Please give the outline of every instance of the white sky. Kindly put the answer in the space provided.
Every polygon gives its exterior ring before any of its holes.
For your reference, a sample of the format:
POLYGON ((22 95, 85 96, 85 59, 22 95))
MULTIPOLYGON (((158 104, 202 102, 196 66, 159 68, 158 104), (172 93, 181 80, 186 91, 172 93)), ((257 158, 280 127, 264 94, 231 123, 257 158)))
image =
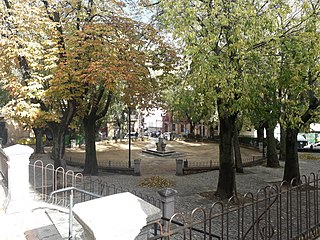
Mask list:
POLYGON ((162 118, 161 114, 163 113, 163 110, 157 109, 153 109, 153 110, 149 112, 149 116, 146 116, 144 120, 146 127, 158 127, 158 128, 162 127, 162 118))

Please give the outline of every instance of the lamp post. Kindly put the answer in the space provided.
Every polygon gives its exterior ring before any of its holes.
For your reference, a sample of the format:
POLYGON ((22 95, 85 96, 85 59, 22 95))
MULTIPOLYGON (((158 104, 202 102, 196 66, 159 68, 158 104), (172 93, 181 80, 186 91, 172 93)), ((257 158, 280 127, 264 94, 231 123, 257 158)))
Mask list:
POLYGON ((128 129, 129 133, 128 132, 129 136, 128 135, 129 142, 129 148, 128 152, 129 150, 128 155, 129 155, 128 158, 128 167, 131 168, 131 109, 129 106, 128 111, 128 123, 129 121, 128 125, 129 125, 128 129))
POLYGON ((200 128, 201 132, 200 130, 201 136, 202 141, 203 140, 204 134, 204 130, 203 132, 204 128, 204 124, 203 126, 204 122, 204 120, 200 120, 201 126, 201 130, 200 128))

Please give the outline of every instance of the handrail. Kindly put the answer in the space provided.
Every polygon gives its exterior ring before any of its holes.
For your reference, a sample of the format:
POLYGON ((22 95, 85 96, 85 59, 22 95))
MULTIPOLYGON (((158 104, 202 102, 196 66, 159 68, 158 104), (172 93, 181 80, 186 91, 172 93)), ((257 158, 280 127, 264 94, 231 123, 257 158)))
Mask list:
POLYGON ((68 187, 60 189, 54 191, 50 193, 49 198, 50 201, 52 197, 52 196, 58 193, 66 192, 70 192, 70 196, 69 213, 69 234, 68 239, 71 240, 73 239, 73 197, 74 191, 76 191, 98 198, 102 197, 102 196, 74 187, 68 187))
POLYGON ((59 189, 52 192, 51 192, 49 196, 50 196, 50 198, 54 195, 58 193, 70 191, 75 190, 82 193, 98 198, 103 197, 100 195, 89 192, 85 190, 80 189, 75 187, 67 187, 65 188, 59 189))

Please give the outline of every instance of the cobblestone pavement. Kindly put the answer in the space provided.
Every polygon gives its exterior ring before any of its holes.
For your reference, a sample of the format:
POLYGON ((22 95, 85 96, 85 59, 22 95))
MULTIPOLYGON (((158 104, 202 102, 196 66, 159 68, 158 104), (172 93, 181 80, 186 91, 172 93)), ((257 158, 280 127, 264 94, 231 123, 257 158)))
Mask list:
MULTIPOLYGON (((141 149, 152 148, 155 143, 153 140, 146 142, 133 142, 132 147, 132 159, 138 158, 142 159, 141 163, 142 167, 142 176, 134 176, 106 173, 102 173, 98 176, 91 177, 94 179, 99 179, 111 185, 117 186, 127 189, 158 199, 157 191, 161 188, 141 187, 139 184, 145 179, 151 176, 161 176, 161 178, 174 182, 174 186, 170 187, 178 191, 176 199, 176 211, 183 212, 190 212, 196 207, 210 207, 216 199, 209 199, 201 194, 207 192, 214 192, 217 186, 219 171, 214 171, 182 176, 175 176, 175 159, 180 158, 187 159, 191 161, 218 161, 218 144, 197 142, 191 143, 180 141, 167 142, 167 148, 175 151, 179 154, 171 157, 158 157, 142 153, 141 149)), ((284 162, 280 162, 281 167, 275 169, 262 166, 246 167, 243 174, 236 174, 237 192, 243 194, 249 192, 256 193, 258 189, 274 183, 281 182, 284 170, 284 162)), ((128 143, 111 143, 106 145, 100 144, 97 145, 98 153, 98 160, 128 160, 128 143)), ((320 159, 320 154, 316 153, 312 154, 308 153, 315 160, 301 160, 300 163, 301 174, 307 174, 320 170, 320 159)), ((257 150, 245 148, 241 148, 242 158, 262 155, 257 150)), ((83 151, 75 150, 71 150, 67 152, 67 157, 76 158, 83 156, 83 151)))

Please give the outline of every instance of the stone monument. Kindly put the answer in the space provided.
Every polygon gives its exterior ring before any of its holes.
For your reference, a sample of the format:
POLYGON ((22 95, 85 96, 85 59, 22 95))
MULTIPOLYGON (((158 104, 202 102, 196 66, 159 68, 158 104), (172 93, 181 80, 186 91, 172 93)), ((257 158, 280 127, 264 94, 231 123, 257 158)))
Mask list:
POLYGON ((165 151, 166 143, 164 143, 163 135, 161 134, 158 139, 158 143, 157 141, 156 146, 157 151, 161 151, 163 152, 165 151))
POLYGON ((166 145, 168 145, 164 142, 163 135, 161 134, 158 139, 158 142, 154 143, 156 144, 156 149, 147 149, 142 151, 145 153, 147 153, 152 154, 158 156, 169 156, 175 153, 175 151, 167 151, 166 149, 166 145))

